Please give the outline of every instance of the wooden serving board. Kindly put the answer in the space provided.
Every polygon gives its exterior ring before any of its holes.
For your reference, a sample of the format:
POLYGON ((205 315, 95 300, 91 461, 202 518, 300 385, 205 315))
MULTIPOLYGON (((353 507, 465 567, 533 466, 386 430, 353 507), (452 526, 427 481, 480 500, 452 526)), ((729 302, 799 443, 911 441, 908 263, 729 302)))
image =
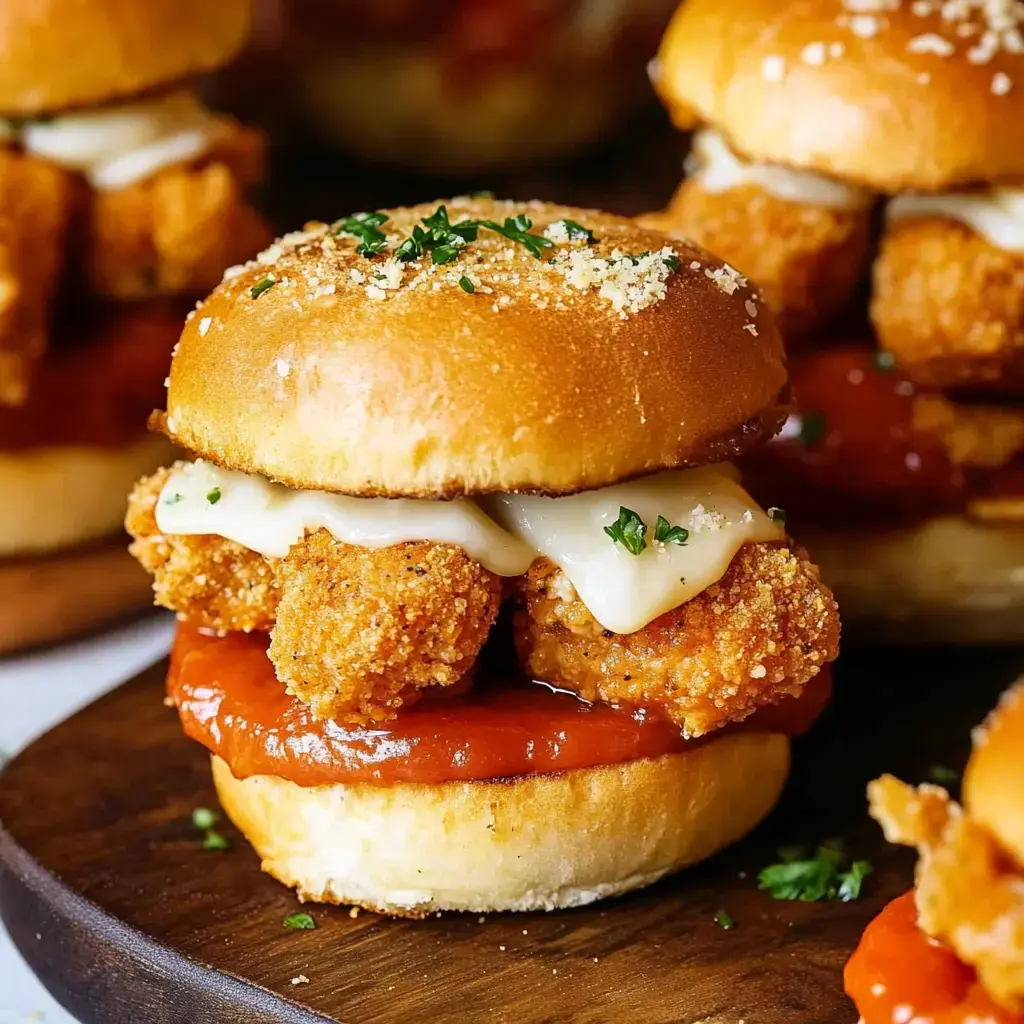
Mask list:
POLYGON ((407 1022, 643 1022, 737 1024, 852 1024, 854 1014, 841 989, 841 968, 868 919, 911 882, 912 856, 887 846, 865 813, 864 784, 883 769, 923 781, 931 765, 962 767, 969 749, 969 733, 1024 664, 1024 651, 847 654, 837 673, 837 698, 812 735, 799 743, 794 778, 781 808, 748 840, 702 867, 632 896, 569 912, 517 915, 449 915, 414 923, 312 906, 316 931, 284 929, 283 917, 300 909, 291 893, 261 873, 256 857, 230 826, 228 852, 204 851, 190 819, 194 807, 216 807, 205 753, 180 734, 175 713, 162 704, 163 665, 155 667, 60 725, 20 754, 0 776, 0 913, 19 950, 57 999, 82 1021, 121 1024, 344 1021, 348 1024, 407 1022), (778 903, 756 889, 755 875, 783 845, 815 841, 841 835, 849 852, 876 864, 861 901, 850 904, 778 903), (713 921, 721 908, 739 923, 727 932, 713 921))

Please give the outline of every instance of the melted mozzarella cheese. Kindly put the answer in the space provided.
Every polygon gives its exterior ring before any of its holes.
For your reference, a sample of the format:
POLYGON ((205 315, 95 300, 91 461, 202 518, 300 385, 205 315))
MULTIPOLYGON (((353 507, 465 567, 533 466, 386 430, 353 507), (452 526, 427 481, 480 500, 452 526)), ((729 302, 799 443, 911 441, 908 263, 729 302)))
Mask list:
POLYGON ((795 203, 841 209, 859 209, 871 204, 871 195, 868 191, 811 172, 793 169, 779 165, 747 162, 733 152, 720 133, 706 128, 694 136, 691 154, 687 162, 687 171, 708 192, 719 193, 745 186, 755 186, 783 200, 795 203))
POLYGON ((155 517, 164 534, 217 534, 270 557, 282 557, 309 532, 323 527, 341 542, 378 549, 414 539, 456 545, 492 572, 505 576, 522 575, 537 556, 545 556, 562 569, 591 613, 603 627, 618 633, 632 633, 662 614, 690 600, 722 577, 737 551, 744 543, 782 539, 785 530, 753 503, 729 466, 667 472, 632 482, 559 498, 496 494, 477 501, 367 498, 292 489, 265 479, 198 462, 174 471, 160 494, 155 517), (622 506, 636 513, 648 526, 645 549, 634 556, 604 531, 618 519, 622 506), (658 516, 689 532, 685 544, 661 543, 654 538, 658 516))
POLYGON ((223 131, 223 122, 204 107, 192 92, 180 91, 163 96, 110 107, 64 114, 45 121, 29 121, 16 131, 6 126, 27 152, 69 169, 81 172, 97 190, 117 190, 144 179, 162 168, 197 158, 210 150, 223 131))
POLYGON ((887 209, 888 219, 892 221, 916 217, 944 217, 963 223, 998 248, 1012 252, 1024 252, 1024 189, 995 188, 988 191, 979 193, 909 194, 898 196, 891 201, 887 209))
POLYGON ((563 570, 588 610, 603 627, 619 634, 635 632, 657 617, 692 599, 723 576, 737 551, 746 542, 781 540, 785 530, 758 508, 733 475, 717 466, 695 470, 667 472, 635 481, 561 498, 502 495, 486 499, 485 505, 503 526, 563 570), (622 506, 637 513, 647 526, 646 547, 637 556, 610 540, 604 529, 617 521, 622 506), (690 532, 684 545, 659 543, 654 537, 658 515, 690 532))

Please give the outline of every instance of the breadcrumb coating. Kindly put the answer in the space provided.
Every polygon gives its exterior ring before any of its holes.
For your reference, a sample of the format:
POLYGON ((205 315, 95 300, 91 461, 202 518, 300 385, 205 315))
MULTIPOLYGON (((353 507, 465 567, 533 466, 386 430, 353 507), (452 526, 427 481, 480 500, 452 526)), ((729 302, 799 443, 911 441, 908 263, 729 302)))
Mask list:
POLYGON ((521 663, 535 678, 573 690, 586 699, 663 706, 688 736, 698 736, 751 715, 757 708, 800 693, 805 683, 837 656, 840 628, 836 604, 829 590, 820 582, 816 568, 786 545, 761 543, 742 547, 721 580, 685 604, 628 636, 603 630, 582 603, 564 573, 547 560, 538 560, 518 583, 515 637, 521 663))
POLYGON ((392 719, 400 708, 414 703, 423 687, 453 685, 471 668, 498 613, 503 582, 453 546, 416 542, 375 550, 342 544, 322 530, 310 535, 281 559, 267 558, 233 542, 213 536, 161 535, 155 519, 156 501, 171 471, 165 469, 139 483, 130 498, 126 527, 134 539, 130 550, 154 577, 155 601, 193 623, 221 630, 268 630, 272 636, 268 653, 279 679, 319 717, 360 724, 392 719))
POLYGON ((953 465, 989 469, 995 469, 1007 465, 1024 451, 1024 410, 1011 406, 953 402, 941 394, 930 393, 915 396, 913 407, 913 429, 934 434, 944 447, 953 465))
POLYGON ((930 936, 950 946, 961 960, 975 968, 985 989, 996 1001, 1017 1013, 1024 1012, 1024 872, 998 845, 990 833, 974 820, 939 787, 927 784, 914 788, 887 774, 868 786, 872 815, 880 822, 889 841, 918 848, 915 897, 920 927, 930 936))
POLYGON ((788 340, 804 338, 825 326, 850 304, 859 283, 866 277, 869 261, 871 212, 867 209, 845 210, 786 202, 753 185, 718 193, 708 192, 694 179, 683 180, 666 211, 640 219, 654 227, 691 238, 757 282, 771 309, 777 314, 783 335, 788 340))
POLYGON ((0 149, 0 405, 20 405, 27 397, 32 364, 47 350, 51 308, 63 266, 65 236, 72 205, 73 179, 65 172, 43 161, 0 149))
POLYGON ((1024 256, 996 248, 968 227, 938 217, 902 221, 889 227, 874 266, 874 288, 870 312, 881 346, 892 353, 900 365, 917 383, 931 386, 984 388, 1014 395, 1024 394, 1024 256))

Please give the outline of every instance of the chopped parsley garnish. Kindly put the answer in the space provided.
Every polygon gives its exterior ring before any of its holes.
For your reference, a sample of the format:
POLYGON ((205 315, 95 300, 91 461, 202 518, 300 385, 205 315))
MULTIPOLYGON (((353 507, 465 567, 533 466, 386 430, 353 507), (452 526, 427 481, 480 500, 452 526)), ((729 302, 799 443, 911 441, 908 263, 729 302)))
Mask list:
POLYGON ((680 263, 678 257, 674 255, 670 255, 663 258, 663 261, 670 271, 677 272, 680 267, 680 263))
POLYGON ((863 880, 873 869, 869 862, 861 860, 853 861, 845 871, 843 866, 846 859, 840 843, 833 841, 820 844, 812 857, 806 856, 807 850, 796 848, 785 848, 778 851, 781 862, 765 867, 758 875, 758 888, 767 891, 775 900, 795 900, 810 902, 827 900, 846 902, 858 899, 861 893, 863 880))
POLYGON ((214 829, 211 828, 206 830, 202 846, 204 850, 217 850, 221 851, 230 849, 230 841, 214 829))
POLYGON ((253 299, 257 299, 265 292, 272 288, 277 281, 269 277, 265 278, 250 288, 250 294, 253 299))
POLYGON ((714 918, 715 923, 725 930, 730 930, 736 927, 737 922, 729 912, 721 908, 715 913, 714 918))
POLYGON ((688 539, 689 533, 687 529, 677 526, 672 526, 664 516, 658 514, 655 530, 655 540, 664 544, 685 545, 688 539))
POLYGON ((524 214, 518 214, 512 217, 507 217, 501 226, 494 221, 486 220, 467 222, 462 222, 463 225, 473 225, 490 230, 501 235, 511 241, 523 245, 535 258, 542 258, 545 249, 553 248, 553 242, 542 235, 530 233, 530 229, 533 225, 531 218, 524 214))
POLYGON ((396 257, 403 262, 410 262, 430 252, 433 264, 446 264, 458 259, 459 250, 478 236, 476 222, 463 221, 453 226, 450 222, 446 206, 442 204, 437 207, 433 214, 423 218, 423 227, 416 225, 409 238, 405 239, 395 250, 396 257))
POLYGON ((823 412, 810 412, 800 416, 800 427, 796 439, 802 444, 809 447, 814 445, 823 438, 827 429, 827 421, 823 412))
POLYGON ((952 768, 938 764, 929 766, 927 774, 930 781, 937 784, 946 786, 957 784, 960 780, 960 772, 952 768))
POLYGON ((204 831, 213 827, 219 819, 219 814, 211 809, 203 807, 200 807, 193 810, 192 815, 192 820, 193 824, 196 828, 204 831))
POLYGON ((622 506, 619 511, 618 519, 610 526, 604 527, 604 531, 615 543, 621 543, 632 555, 639 555, 647 546, 645 538, 647 526, 636 512, 622 506))
POLYGON ((358 213, 335 222, 332 226, 333 235, 346 234, 360 238, 360 244, 355 251, 360 255, 367 256, 379 254, 387 245, 386 235, 378 229, 388 220, 387 215, 378 211, 374 211, 367 213, 358 213))
POLYGON ((874 365, 876 370, 885 373, 892 372, 895 367, 895 358, 892 353, 881 351, 877 351, 874 355, 874 365))
POLYGON ((460 288, 467 294, 473 294, 475 291, 475 287, 471 279, 464 275, 460 277, 459 284, 460 288))
POLYGON ((286 916, 283 921, 283 927, 294 930, 315 930, 316 924, 312 916, 309 913, 301 912, 286 916))
POLYGON ((564 219, 562 223, 570 241, 584 241, 588 244, 594 244, 597 240, 591 230, 570 219, 564 219))
POLYGON ((767 511, 767 515, 772 521, 785 524, 787 520, 787 514, 786 510, 776 507, 770 507, 767 511))
POLYGON ((168 506, 177 504, 184 500, 184 496, 182 493, 176 492, 163 500, 163 504, 168 506))
POLYGON ((214 505, 218 503, 221 499, 222 495, 221 491, 219 487, 215 487, 207 493, 206 498, 209 504, 214 505))

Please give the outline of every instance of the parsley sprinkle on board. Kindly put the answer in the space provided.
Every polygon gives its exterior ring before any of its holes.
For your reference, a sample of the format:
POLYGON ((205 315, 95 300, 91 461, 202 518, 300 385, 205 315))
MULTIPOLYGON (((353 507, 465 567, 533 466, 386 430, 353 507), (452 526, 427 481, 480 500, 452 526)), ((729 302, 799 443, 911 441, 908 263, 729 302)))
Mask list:
POLYGON ((639 555, 647 546, 645 538, 647 530, 647 526, 636 512, 621 505, 618 518, 611 526, 604 527, 604 531, 615 543, 619 543, 633 555, 639 555))
POLYGON ((250 288, 250 294, 252 299, 256 299, 273 287, 276 282, 273 278, 266 277, 250 288))
POLYGON ((723 909, 719 909, 714 916, 714 922, 724 930, 731 930, 737 926, 737 922, 729 912, 723 909))
POLYGON ((655 528, 655 540, 664 544, 685 545, 688 539, 689 533, 687 529, 677 526, 672 526, 664 516, 658 515, 655 528))
POLYGON ((780 862, 762 869, 758 875, 758 887, 777 900, 796 900, 806 902, 829 901, 848 902, 860 898, 863 881, 873 869, 869 862, 861 860, 853 861, 845 871, 843 866, 846 859, 840 843, 833 841, 820 844, 813 856, 806 856, 807 851, 799 848, 785 848, 778 851, 780 862))
POLYGON ((459 284, 460 288, 467 294, 473 294, 475 291, 475 286, 468 276, 464 275, 460 277, 459 284))
POLYGON ((315 930, 316 924, 312 916, 308 913, 304 912, 300 912, 288 916, 283 919, 283 927, 293 930, 315 930))

